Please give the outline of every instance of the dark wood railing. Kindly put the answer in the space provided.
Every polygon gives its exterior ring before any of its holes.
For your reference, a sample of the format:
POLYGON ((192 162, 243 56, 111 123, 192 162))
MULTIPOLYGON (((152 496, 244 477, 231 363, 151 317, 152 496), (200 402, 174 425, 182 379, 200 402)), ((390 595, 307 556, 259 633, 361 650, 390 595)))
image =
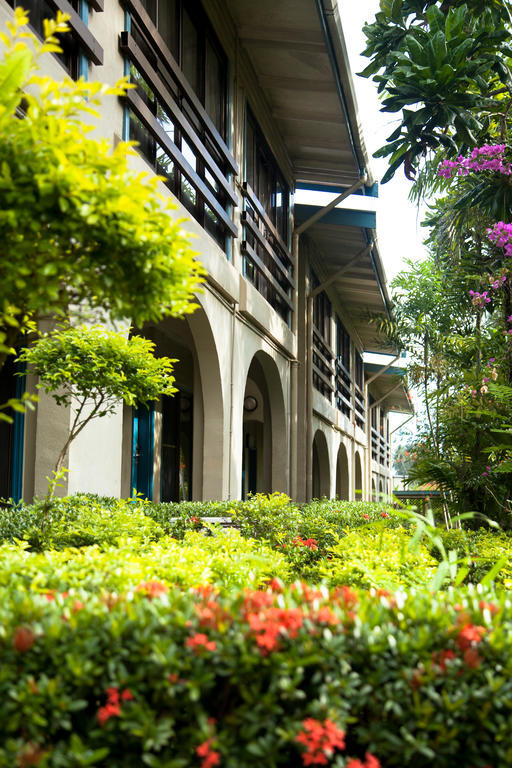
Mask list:
POLYGON ((364 430, 365 426, 366 418, 365 409, 366 411, 364 394, 361 388, 356 384, 355 385, 354 410, 355 410, 355 421, 357 426, 364 430))
POLYGON ((244 256, 244 274, 288 324, 293 308, 294 268, 291 254, 251 187, 245 181, 242 191, 244 199, 244 210, 242 214, 242 221, 244 228, 244 237, 242 243, 242 252, 244 256))
POLYGON ((390 464, 390 452, 388 442, 373 426, 371 432, 371 449, 372 459, 381 465, 389 468, 390 464))
POLYGON ((335 387, 333 382, 335 375, 335 371, 333 363, 334 357, 333 353, 330 347, 323 338, 317 328, 313 327, 313 386, 332 404, 332 397, 335 392, 335 387))
POLYGON ((344 366, 340 357, 337 357, 335 363, 335 370, 336 374, 335 383, 335 393, 336 407, 345 415, 350 418, 352 411, 352 401, 351 386, 352 384, 350 374, 344 366))
MULTIPOLYGON (((205 215, 204 206, 211 211, 225 231, 236 237, 238 230, 231 218, 230 208, 237 205, 237 197, 232 187, 230 177, 238 175, 238 166, 226 144, 139 0, 121 0, 121 4, 132 16, 132 32, 121 32, 119 50, 136 71, 135 81, 138 87, 127 92, 125 99, 128 106, 167 157, 167 165, 173 170, 168 175, 169 186, 176 192, 175 167, 187 188, 191 187, 198 199, 195 203, 193 213, 200 221, 205 215), (191 162, 191 154, 194 158, 194 168, 191 162), (151 103, 147 97, 148 92, 151 96, 151 103)), ((161 165, 155 169, 165 175, 166 168, 161 165)))

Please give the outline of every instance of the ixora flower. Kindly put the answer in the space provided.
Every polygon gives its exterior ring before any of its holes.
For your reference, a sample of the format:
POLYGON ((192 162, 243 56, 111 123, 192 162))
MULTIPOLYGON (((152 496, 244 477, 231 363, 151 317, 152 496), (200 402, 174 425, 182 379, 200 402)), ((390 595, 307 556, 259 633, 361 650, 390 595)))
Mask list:
POLYGON ((97 715, 98 722, 102 727, 111 717, 119 717, 121 714, 121 703, 124 702, 133 700, 134 696, 128 688, 121 691, 116 686, 106 688, 107 702, 104 706, 99 708, 97 715))
POLYGON ((334 722, 328 719, 322 722, 311 718, 306 718, 302 724, 303 728, 297 735, 295 741, 306 748, 302 755, 302 759, 304 766, 315 765, 327 765, 329 761, 336 749, 341 750, 345 748, 345 731, 338 728, 334 722))
POLYGON ((206 634, 200 633, 196 633, 195 635, 187 639, 185 643, 186 647, 190 648, 196 651, 202 647, 209 651, 215 651, 217 646, 215 642, 209 640, 206 634))
POLYGON ((214 766, 219 764, 220 760, 220 753, 213 750, 211 746, 214 738, 210 738, 195 748, 196 753, 201 759, 201 768, 211 768, 214 766))
POLYGON ((150 599, 161 596, 169 592, 169 588, 166 584, 156 581, 150 581, 139 584, 134 591, 138 592, 142 592, 150 599))
POLYGON ((370 753, 368 751, 365 756, 364 762, 358 759, 353 758, 347 763, 346 768, 381 768, 381 765, 378 759, 370 753))
POLYGON ((23 653, 29 651, 36 639, 35 633, 28 627, 21 626, 16 628, 13 639, 13 646, 16 651, 23 653))

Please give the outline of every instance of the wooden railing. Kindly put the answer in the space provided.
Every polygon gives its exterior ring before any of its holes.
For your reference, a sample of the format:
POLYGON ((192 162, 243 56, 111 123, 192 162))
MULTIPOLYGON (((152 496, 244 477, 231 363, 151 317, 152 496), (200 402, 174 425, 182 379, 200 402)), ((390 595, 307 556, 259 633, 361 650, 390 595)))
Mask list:
POLYGON ((366 410, 364 394, 361 388, 355 383, 354 407, 355 415, 355 419, 356 425, 360 428, 364 430, 365 426, 366 417, 365 410, 366 410))
POLYGON ((244 274, 289 325, 293 307, 294 267, 291 254, 251 187, 245 181, 243 185, 244 209, 241 217, 244 228, 244 235, 242 243, 242 252, 244 256, 244 274))
MULTIPOLYGON (((237 197, 231 184, 231 176, 238 176, 238 166, 226 144, 139 0, 121 0, 121 4, 131 14, 131 32, 121 32, 119 50, 135 70, 137 88, 127 92, 125 102, 167 157, 155 170, 168 177, 168 186, 176 193, 181 185, 193 190, 194 208, 192 212, 200 221, 208 215, 216 219, 225 231, 236 237, 239 231, 231 219, 230 208, 237 205, 237 197)), ((153 161, 158 164, 158 156, 153 161)))
POLYGON ((337 357, 335 363, 335 370, 336 374, 335 383, 335 395, 336 407, 345 415, 350 418, 352 411, 352 401, 351 386, 352 384, 350 374, 344 366, 340 357, 337 357))
POLYGON ((371 433, 371 449, 372 459, 380 464, 389 468, 390 464, 390 453, 388 441, 372 426, 371 433))
POLYGON ((335 392, 335 387, 333 382, 335 375, 335 370, 333 364, 334 357, 332 351, 329 346, 325 341, 316 327, 313 327, 313 386, 332 404, 332 397, 335 392))

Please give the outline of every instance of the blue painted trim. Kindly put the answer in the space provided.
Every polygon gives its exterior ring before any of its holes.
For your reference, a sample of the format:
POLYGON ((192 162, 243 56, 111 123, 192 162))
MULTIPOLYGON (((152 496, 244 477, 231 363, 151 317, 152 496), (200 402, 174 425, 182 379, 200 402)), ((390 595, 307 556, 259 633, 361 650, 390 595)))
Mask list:
POLYGON ((154 437, 154 406, 152 402, 149 407, 141 405, 133 409, 132 448, 132 492, 140 493, 143 497, 151 500, 153 496, 154 437), (138 461, 136 461, 136 455, 137 445, 139 449, 138 461))
MULTIPOLYGON (((123 126, 122 135, 123 141, 129 141, 130 135, 130 125, 129 110, 126 105, 123 110, 123 126)), ((125 11, 124 17, 124 21, 125 31, 131 33, 131 17, 129 12, 125 11)), ((130 73, 130 63, 128 59, 125 59, 124 64, 124 75, 129 77, 130 73)))
MULTIPOLYGON (((16 503, 22 499, 23 487, 23 466, 25 413, 14 412, 13 420, 13 452, 11 472, 11 496, 16 503)), ((26 388, 26 376, 16 376, 15 397, 21 400, 26 388)), ((26 367, 26 363, 16 364, 16 373, 20 373, 24 371, 26 367)))
MULTIPOLYGON (((89 63, 87 57, 83 53, 79 53, 79 78, 83 78, 86 82, 88 80, 89 72, 89 63)), ((79 7, 79 13, 80 17, 87 27, 88 26, 89 18, 89 6, 87 0, 80 0, 79 7)))
MULTIPOLYGON (((301 182, 296 183, 296 189, 315 192, 326 192, 336 194, 340 194, 349 187, 345 187, 301 182)), ((362 187, 351 194, 362 196, 368 196, 378 198, 379 196, 379 185, 377 181, 376 183, 369 187, 362 187)))
MULTIPOLYGON (((350 227, 366 229, 376 229, 376 212, 345 209, 339 208, 335 208, 324 215, 318 225, 326 224, 330 225, 350 227)), ((302 204, 296 204, 294 212, 296 224, 306 220, 322 209, 322 207, 302 204)))

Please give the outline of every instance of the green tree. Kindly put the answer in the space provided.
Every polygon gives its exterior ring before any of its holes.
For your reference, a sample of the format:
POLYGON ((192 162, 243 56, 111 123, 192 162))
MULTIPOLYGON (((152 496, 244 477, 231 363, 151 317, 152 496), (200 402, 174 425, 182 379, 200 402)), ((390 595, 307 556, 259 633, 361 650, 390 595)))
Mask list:
POLYGON ((389 168, 382 181, 388 181, 402 164, 408 178, 413 178, 419 165, 438 151, 454 156, 492 136, 503 137, 506 133, 512 101, 512 85, 510 33, 510 3, 505 0, 382 0, 374 22, 363 27, 368 42, 364 53, 371 61, 361 75, 374 78, 383 97, 381 111, 400 114, 399 125, 388 138, 387 144, 376 152, 376 156, 389 157, 389 168))
MULTIPOLYGON (((42 335, 32 346, 23 350, 18 359, 28 364, 32 372, 39 376, 39 386, 52 396, 58 405, 72 407, 70 431, 55 463, 54 478, 59 478, 70 444, 93 419, 113 414, 121 401, 130 406, 156 400, 163 394, 169 395, 177 391, 173 386, 172 366, 175 361, 165 357, 154 357, 155 344, 149 340, 140 336, 127 337, 125 333, 108 330, 103 326, 84 326, 59 328, 50 333, 42 335)), ((55 483, 51 481, 47 502, 52 496, 55 483)))
POLYGON ((135 171, 129 166, 134 147, 122 141, 115 147, 94 136, 90 119, 99 117, 96 108, 104 97, 122 95, 129 86, 125 79, 113 86, 66 79, 60 83, 38 74, 39 60, 60 49, 56 35, 66 31, 66 17, 59 13, 56 20, 45 22, 45 41, 41 44, 26 28, 28 17, 19 7, 1 38, 6 50, 0 68, 0 367, 12 352, 20 332, 33 327, 44 317, 69 317, 91 312, 95 321, 128 319, 139 327, 147 320, 157 321, 168 314, 177 316, 193 311, 192 298, 204 274, 179 223, 171 218, 172 204, 157 192, 157 179, 135 171))

